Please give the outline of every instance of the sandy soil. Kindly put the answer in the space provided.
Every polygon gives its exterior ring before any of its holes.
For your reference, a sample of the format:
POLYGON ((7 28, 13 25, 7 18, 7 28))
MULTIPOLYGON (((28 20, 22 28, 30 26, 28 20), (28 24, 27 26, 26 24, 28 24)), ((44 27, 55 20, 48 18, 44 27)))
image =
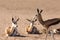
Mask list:
MULTIPOLYGON (((4 39, 9 40, 44 40, 45 39, 45 35, 40 35, 36 34, 38 35, 32 34, 26 34, 25 27, 29 25, 29 22, 25 20, 28 18, 28 19, 32 19, 34 16, 34 15, 38 14, 37 13, 36 9, 39 8, 39 9, 43 9, 42 15, 44 21, 45 20, 46 20, 54 18, 60 18, 60 7, 59 3, 60 5, 60 0, 0 0, 0 40, 6 40, 4 39), (11 25, 11 20, 12 16, 16 16, 20 18, 20 20, 18 22, 18 27, 19 25, 18 29, 19 33, 24 36, 27 36, 25 37, 8 37, 7 39, 3 36, 1 35, 5 33, 4 32, 5 28, 11 25)), ((37 29, 40 30, 44 27, 37 21, 36 24, 37 29)), ((59 28, 60 26, 60 24, 56 24, 58 25, 53 25, 52 28, 59 28)), ((60 40, 60 35, 55 35, 55 38, 56 40, 60 40)), ((49 36, 48 35, 48 40, 52 40, 53 39, 49 36)))

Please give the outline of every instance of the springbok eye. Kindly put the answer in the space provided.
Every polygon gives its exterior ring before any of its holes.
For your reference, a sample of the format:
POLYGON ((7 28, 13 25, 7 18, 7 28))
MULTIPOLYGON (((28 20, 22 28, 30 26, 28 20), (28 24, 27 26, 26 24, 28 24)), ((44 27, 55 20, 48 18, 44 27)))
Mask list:
POLYGON ((37 21, 37 19, 34 20, 37 21))
POLYGON ((36 14, 36 16, 37 16, 37 15, 36 14))

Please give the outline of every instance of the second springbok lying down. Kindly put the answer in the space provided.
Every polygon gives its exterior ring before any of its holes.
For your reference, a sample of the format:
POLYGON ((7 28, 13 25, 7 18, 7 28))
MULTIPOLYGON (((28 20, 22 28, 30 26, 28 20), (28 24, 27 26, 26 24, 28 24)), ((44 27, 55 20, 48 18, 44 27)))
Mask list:
POLYGON ((28 22, 29 20, 30 24, 31 25, 27 26, 26 31, 28 34, 39 34, 39 32, 35 26, 34 27, 34 23, 38 20, 37 19, 31 20, 27 19, 28 22))
POLYGON ((18 22, 19 18, 17 19, 12 17, 12 26, 7 27, 5 30, 6 37, 7 36, 11 36, 20 35, 17 30, 18 25, 17 24, 17 20, 18 22))

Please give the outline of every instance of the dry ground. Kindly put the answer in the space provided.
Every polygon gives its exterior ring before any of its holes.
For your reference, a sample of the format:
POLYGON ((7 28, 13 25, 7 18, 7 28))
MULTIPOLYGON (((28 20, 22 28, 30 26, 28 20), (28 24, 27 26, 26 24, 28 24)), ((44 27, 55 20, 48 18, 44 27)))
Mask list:
MULTIPOLYGON (((43 13, 42 14, 43 20, 45 20, 55 18, 60 18, 60 0, 0 0, 0 37, 1 39, 0 40, 6 40, 4 39, 9 40, 44 40, 45 39, 45 35, 37 35, 33 34, 33 35, 28 34, 30 35, 26 34, 25 29, 25 27, 29 25, 29 22, 25 20, 28 19, 26 18, 31 19, 34 15, 38 14, 37 13, 36 9, 39 8, 39 9, 43 9, 43 13), (12 16, 17 16, 21 19, 18 21, 18 27, 19 25, 18 29, 19 33, 24 36, 27 36, 25 37, 8 37, 8 39, 7 39, 3 36, 1 35, 5 33, 4 32, 5 28, 11 25, 11 20, 12 16)), ((38 30, 40 30, 44 27, 40 24, 39 24, 38 20, 36 23, 36 28, 37 26, 38 30)), ((57 40, 60 40, 60 35, 55 35, 55 39, 57 40)), ((56 25, 53 25, 52 28, 59 28, 60 26, 60 24, 56 25)), ((52 40, 52 39, 49 35, 48 40, 52 40)))

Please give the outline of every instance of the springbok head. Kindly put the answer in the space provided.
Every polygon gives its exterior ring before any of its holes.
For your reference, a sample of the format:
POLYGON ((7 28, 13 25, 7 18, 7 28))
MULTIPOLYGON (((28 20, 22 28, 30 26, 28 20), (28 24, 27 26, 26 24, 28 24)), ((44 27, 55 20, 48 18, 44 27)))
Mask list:
POLYGON ((16 17, 12 17, 12 27, 18 27, 17 24, 17 23, 19 20, 20 19, 16 17))
POLYGON ((35 25, 33 24, 38 20, 34 18, 32 20, 28 19, 25 19, 30 22, 30 26, 31 26, 35 25))
POLYGON ((43 25, 44 25, 44 22, 41 14, 43 10, 38 11, 40 10, 37 8, 37 14, 35 15, 39 22, 43 25))
POLYGON ((35 15, 37 16, 41 16, 41 14, 43 10, 38 11, 40 10, 37 8, 37 13, 39 13, 35 15))

